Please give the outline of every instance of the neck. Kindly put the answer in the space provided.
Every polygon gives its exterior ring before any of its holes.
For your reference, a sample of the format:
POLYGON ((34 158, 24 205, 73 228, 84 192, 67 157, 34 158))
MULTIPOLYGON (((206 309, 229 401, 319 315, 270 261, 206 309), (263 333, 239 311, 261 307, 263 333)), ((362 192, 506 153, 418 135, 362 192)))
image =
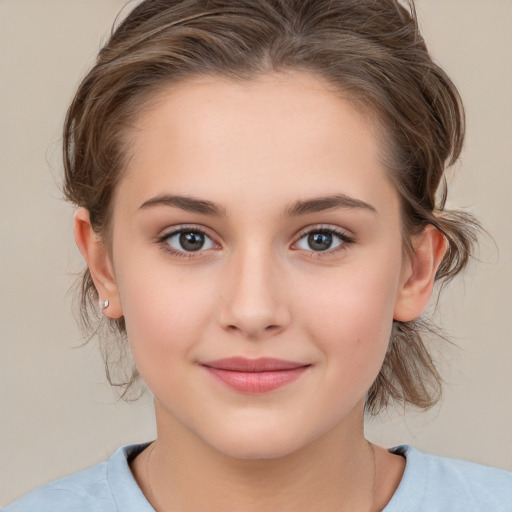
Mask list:
POLYGON ((248 512, 266 510, 303 512, 315 510, 343 512, 352 511, 372 512, 378 510, 376 489, 380 486, 374 447, 363 437, 363 414, 351 420, 351 425, 339 426, 308 445, 292 453, 275 458, 259 459, 242 459, 229 456, 216 450, 204 442, 178 422, 160 421, 157 407, 158 440, 136 458, 132 466, 135 477, 153 507, 159 512, 190 512, 199 510, 213 512, 228 510, 243 510, 248 512))

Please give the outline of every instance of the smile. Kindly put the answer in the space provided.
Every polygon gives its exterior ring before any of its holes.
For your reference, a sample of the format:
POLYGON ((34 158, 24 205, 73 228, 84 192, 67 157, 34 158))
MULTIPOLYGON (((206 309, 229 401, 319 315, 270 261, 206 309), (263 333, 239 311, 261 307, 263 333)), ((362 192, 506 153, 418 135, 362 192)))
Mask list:
POLYGON ((245 393, 254 394, 266 393, 284 386, 298 379, 310 365, 296 362, 270 358, 249 359, 241 357, 222 359, 200 363, 212 376, 234 390, 245 393))

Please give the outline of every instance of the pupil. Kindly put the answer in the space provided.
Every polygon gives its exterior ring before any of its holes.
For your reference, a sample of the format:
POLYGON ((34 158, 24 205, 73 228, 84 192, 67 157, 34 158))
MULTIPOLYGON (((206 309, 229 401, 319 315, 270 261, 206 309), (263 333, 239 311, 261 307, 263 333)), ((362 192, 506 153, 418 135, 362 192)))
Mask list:
POLYGON ((185 233, 180 233, 180 244, 185 250, 192 251, 196 251, 200 249, 204 244, 204 237, 200 233, 190 232, 185 233))
POLYGON ((316 250, 323 251, 329 249, 332 243, 332 235, 328 233, 316 233, 309 235, 308 240, 310 247, 316 250))

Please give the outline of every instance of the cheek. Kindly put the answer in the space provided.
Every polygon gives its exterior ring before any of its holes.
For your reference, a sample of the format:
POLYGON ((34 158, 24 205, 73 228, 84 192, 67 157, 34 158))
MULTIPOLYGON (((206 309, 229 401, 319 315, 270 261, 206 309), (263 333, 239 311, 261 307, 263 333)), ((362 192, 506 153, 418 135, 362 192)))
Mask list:
POLYGON ((317 279, 307 287, 302 288, 298 303, 308 305, 300 313, 305 328, 323 353, 328 365, 335 371, 339 371, 339 367, 343 366, 344 374, 355 375, 359 373, 372 374, 374 379, 379 370, 388 346, 392 325, 394 306, 397 294, 400 269, 398 264, 393 262, 400 261, 400 257, 367 265, 362 259, 359 265, 349 265, 345 268, 340 268, 336 274, 326 274, 325 279, 317 279), (307 292, 317 288, 318 293, 307 292))
POLYGON ((118 285, 130 348, 136 365, 144 381, 151 387, 152 382, 179 376, 180 367, 176 362, 186 360, 193 362, 193 349, 209 321, 215 304, 215 295, 210 287, 206 287, 200 276, 181 272, 164 263, 160 265, 148 265, 133 258, 118 265, 118 285))

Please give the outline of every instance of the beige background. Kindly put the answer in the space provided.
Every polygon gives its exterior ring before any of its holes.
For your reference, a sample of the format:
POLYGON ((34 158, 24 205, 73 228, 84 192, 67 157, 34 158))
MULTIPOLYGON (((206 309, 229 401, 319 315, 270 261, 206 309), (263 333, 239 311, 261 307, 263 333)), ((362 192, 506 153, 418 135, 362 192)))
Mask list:
MULTIPOLYGON (((79 349, 79 336, 71 312, 71 297, 66 293, 82 265, 71 235, 71 208, 60 200, 60 131, 64 113, 76 85, 95 56, 123 0, 0 0, 0 287, 0 427, 3 441, 0 447, 0 506, 42 483, 105 459, 118 445, 149 440, 155 433, 149 397, 135 404, 118 403, 105 381, 103 369, 94 344, 79 349)), ((474 266, 446 294, 440 306, 442 323, 460 349, 442 348, 443 371, 447 381, 443 404, 427 415, 393 413, 369 423, 368 436, 386 446, 406 442, 433 453, 464 458, 512 470, 512 393, 511 378, 512 356, 512 200, 512 0, 418 0, 421 27, 437 60, 447 69, 462 92, 468 111, 468 139, 451 197, 451 205, 469 207, 493 234, 500 251, 487 241, 481 252, 482 263, 474 266)))

